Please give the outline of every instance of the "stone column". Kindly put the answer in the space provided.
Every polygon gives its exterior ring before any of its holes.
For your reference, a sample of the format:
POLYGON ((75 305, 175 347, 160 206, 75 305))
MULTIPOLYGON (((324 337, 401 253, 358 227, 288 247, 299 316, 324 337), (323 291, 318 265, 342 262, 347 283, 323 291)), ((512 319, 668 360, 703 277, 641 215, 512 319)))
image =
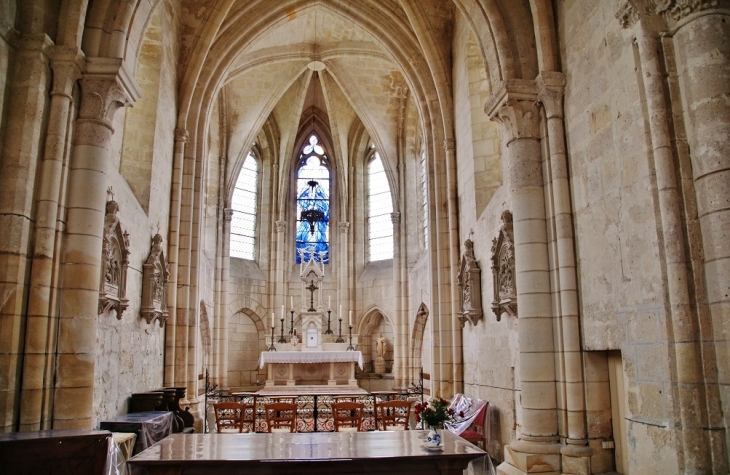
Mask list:
POLYGON ((178 127, 175 131, 175 140, 173 160, 173 169, 171 185, 171 203, 170 208, 168 261, 170 268, 170 280, 168 286, 168 300, 167 304, 169 315, 167 322, 167 328, 165 332, 165 361, 164 386, 170 387, 175 385, 176 340, 177 327, 178 323, 177 312, 178 274, 179 262, 180 226, 184 154, 186 143, 189 137, 188 130, 178 127))
POLYGON ((406 379, 407 375, 406 367, 408 342, 407 341, 407 319, 403 312, 401 304, 401 259, 400 232, 401 212, 394 212, 390 214, 393 227, 393 301, 395 306, 394 323, 394 361, 393 365, 394 387, 401 388, 407 385, 406 379))
POLYGON ((228 355, 228 324, 229 308, 228 304, 229 288, 230 264, 230 243, 231 225, 233 214, 233 208, 225 208, 224 212, 222 252, 222 262, 220 290, 220 314, 216 320, 219 320, 219 333, 218 338, 220 350, 216 352, 217 356, 217 372, 218 384, 223 388, 227 389, 228 355))
POLYGON ((571 198, 565 147, 563 112, 563 97, 565 78, 562 73, 543 71, 538 79, 539 91, 538 96, 544 108, 547 122, 549 153, 549 180, 551 193, 546 194, 551 198, 553 239, 555 261, 553 281, 556 287, 558 304, 559 334, 557 340, 563 371, 561 384, 563 388, 564 406, 565 436, 568 447, 563 447, 563 473, 587 474, 591 472, 590 457, 593 451, 587 447, 585 392, 581 346, 576 266, 575 259, 571 198), (571 466, 570 472, 565 466, 571 466))
MULTIPOLYGON (((20 403, 20 387, 15 384, 19 379, 18 372, 20 368, 24 343, 23 338, 24 317, 28 298, 27 277, 30 267, 29 255, 32 251, 33 207, 36 173, 41 153, 42 135, 44 130, 50 74, 47 52, 51 46, 51 41, 46 35, 21 35, 18 41, 18 50, 8 75, 9 82, 5 122, 7 126, 0 161, 0 330, 1 341, 0 368, 0 431, 9 432, 16 430, 17 407, 20 403)), ((33 382, 34 387, 41 382, 33 382)))
MULTIPOLYGON (((338 304, 345 303, 343 312, 347 312, 347 308, 351 308, 349 288, 349 269, 348 252, 349 246, 348 239, 350 223, 344 221, 339 223, 340 241, 339 245, 340 249, 339 275, 338 304)), ((347 323, 347 318, 341 315, 337 315, 337 318, 343 318, 343 322, 347 323)), ((343 338, 346 338, 345 334, 343 329, 343 338)), ((355 324, 353 328, 358 328, 355 324)))
MULTIPOLYGON (((718 419, 717 413, 724 413, 725 444, 724 451, 713 455, 713 471, 727 472, 727 454, 730 450, 730 439, 727 435, 730 422, 730 312, 730 201, 730 11, 716 8, 717 1, 663 1, 656 11, 663 14, 671 25, 675 20, 673 40, 694 183, 695 194, 704 254, 704 273, 708 304, 712 321, 722 410, 710 407, 710 420, 718 419)), ((699 396, 693 388, 700 378, 696 367, 689 367, 680 383, 690 383, 684 387, 688 398, 695 398, 699 396)), ((711 437, 717 440, 721 432, 713 429, 711 437)), ((677 342, 677 354, 684 350, 681 342, 677 342)), ((711 444, 717 451, 718 441, 713 440, 711 444)), ((696 463, 691 458, 686 462, 691 466, 696 463)), ((698 433, 703 430, 701 426, 695 426, 698 433)), ((706 454, 696 453, 695 458, 706 454)))
MULTIPOLYGON (((270 305, 271 311, 276 313, 275 326, 280 320, 280 313, 279 308, 284 302, 285 295, 284 294, 285 290, 288 286, 288 278, 286 270, 288 265, 285 259, 286 236, 287 222, 282 220, 275 223, 277 236, 276 251, 276 281, 273 287, 274 291, 270 297, 270 305), (277 294, 281 295, 281 300, 277 300, 277 294)), ((266 323, 265 327, 267 336, 270 330, 270 323, 268 315, 262 320, 266 323)))
POLYGON ((36 228, 29 288, 28 311, 23 368, 21 409, 20 411, 20 431, 50 429, 52 409, 52 392, 55 363, 57 290, 59 263, 56 259, 60 248, 57 243, 60 239, 59 211, 62 207, 68 168, 70 122, 74 117, 72 91, 75 83, 81 76, 81 57, 79 48, 68 48, 56 47, 52 53, 53 87, 51 93, 48 128, 46 135, 43 162, 41 163, 36 210, 36 228))
POLYGON ((54 429, 75 428, 92 429, 94 392, 94 368, 96 357, 96 338, 103 231, 108 188, 107 175, 109 167, 111 138, 114 132, 112 125, 115 112, 121 107, 139 97, 138 89, 121 65, 121 60, 107 60, 90 58, 85 75, 81 82, 81 107, 75 129, 69 173, 66 238, 64 243, 62 276, 63 288, 60 306, 57 359, 56 388, 54 403, 54 429))
POLYGON ((520 377, 520 393, 519 398, 522 414, 517 440, 505 447, 505 462, 497 469, 500 474, 524 474, 535 471, 537 465, 545 474, 559 474, 561 469, 560 445, 558 439, 556 379, 552 307, 542 167, 542 158, 539 135, 540 110, 534 94, 534 84, 506 85, 514 91, 499 90, 484 110, 501 125, 501 135, 509 171, 509 177, 514 225, 516 290, 517 288, 520 377))

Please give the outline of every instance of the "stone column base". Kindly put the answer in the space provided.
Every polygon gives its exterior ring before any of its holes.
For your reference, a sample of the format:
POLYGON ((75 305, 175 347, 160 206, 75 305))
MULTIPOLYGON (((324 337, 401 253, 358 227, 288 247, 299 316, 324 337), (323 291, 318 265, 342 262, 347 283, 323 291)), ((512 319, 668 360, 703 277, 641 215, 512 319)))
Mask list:
POLYGON ((561 448, 562 462, 562 473, 565 475, 589 475, 592 473, 591 466, 591 457, 593 454, 593 449, 587 446, 566 445, 561 448))
POLYGON ((538 473, 541 475, 561 475, 561 444, 548 442, 528 442, 517 440, 504 447, 505 461, 497 467, 497 475, 526 475, 529 473, 538 473))

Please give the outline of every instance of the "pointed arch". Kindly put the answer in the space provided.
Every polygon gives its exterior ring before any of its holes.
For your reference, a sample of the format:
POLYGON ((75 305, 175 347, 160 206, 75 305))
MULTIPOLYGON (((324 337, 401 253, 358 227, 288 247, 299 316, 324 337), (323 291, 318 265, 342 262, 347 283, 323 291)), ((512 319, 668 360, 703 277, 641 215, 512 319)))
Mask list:
POLYGON ((422 357, 424 333, 429 314, 429 310, 425 303, 421 303, 416 314, 416 318, 413 326, 413 330, 410 347, 411 353, 410 358, 411 364, 410 373, 411 381, 416 383, 420 378, 420 372, 422 368, 422 357))

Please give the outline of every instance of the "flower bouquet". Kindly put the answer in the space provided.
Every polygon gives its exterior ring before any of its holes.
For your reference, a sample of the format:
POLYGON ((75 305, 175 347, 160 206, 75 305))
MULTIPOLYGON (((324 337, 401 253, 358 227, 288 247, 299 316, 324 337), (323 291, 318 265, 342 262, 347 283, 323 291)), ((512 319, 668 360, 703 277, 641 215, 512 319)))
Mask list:
MULTIPOLYGON (((426 440, 426 448, 431 449, 436 449, 441 448, 442 444, 441 437, 436 429, 442 429, 445 422, 453 420, 456 415, 455 410, 449 407, 449 402, 442 398, 435 398, 427 402, 417 403, 414 408, 416 421, 425 424, 430 430, 426 440)), ((463 412, 459 412, 459 417, 463 417, 463 412)))

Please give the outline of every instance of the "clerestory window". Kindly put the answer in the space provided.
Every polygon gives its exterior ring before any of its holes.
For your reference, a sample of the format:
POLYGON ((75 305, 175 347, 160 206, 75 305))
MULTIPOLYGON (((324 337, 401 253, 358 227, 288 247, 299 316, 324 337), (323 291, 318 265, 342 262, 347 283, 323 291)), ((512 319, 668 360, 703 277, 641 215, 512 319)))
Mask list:
POLYGON ((249 152, 240 172, 235 187, 232 199, 231 207, 233 211, 231 226, 230 247, 230 256, 245 259, 255 260, 255 254, 257 211, 258 177, 258 164, 253 153, 249 152))
POLYGON ((393 226, 391 216, 393 209, 389 183, 379 154, 375 151, 372 155, 368 164, 367 182, 368 198, 368 239, 369 261, 379 261, 393 258, 393 226))

